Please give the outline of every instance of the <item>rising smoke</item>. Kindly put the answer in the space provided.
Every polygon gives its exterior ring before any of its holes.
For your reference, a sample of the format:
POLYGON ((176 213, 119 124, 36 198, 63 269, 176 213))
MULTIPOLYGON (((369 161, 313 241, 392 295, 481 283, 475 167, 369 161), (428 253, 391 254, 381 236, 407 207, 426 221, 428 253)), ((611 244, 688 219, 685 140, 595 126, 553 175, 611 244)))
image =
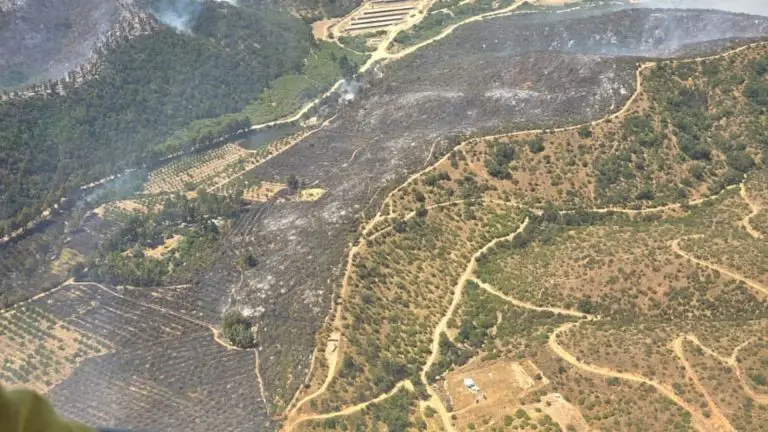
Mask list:
MULTIPOLYGON (((149 9, 159 21, 174 28, 180 32, 189 32, 191 28, 194 24, 206 0, 157 0, 149 9)), ((221 3, 227 3, 237 7, 237 0, 211 0, 221 3)))
POLYGON ((339 91, 340 95, 339 99, 339 103, 348 103, 354 101, 361 87, 361 83, 356 80, 352 79, 345 79, 339 91))

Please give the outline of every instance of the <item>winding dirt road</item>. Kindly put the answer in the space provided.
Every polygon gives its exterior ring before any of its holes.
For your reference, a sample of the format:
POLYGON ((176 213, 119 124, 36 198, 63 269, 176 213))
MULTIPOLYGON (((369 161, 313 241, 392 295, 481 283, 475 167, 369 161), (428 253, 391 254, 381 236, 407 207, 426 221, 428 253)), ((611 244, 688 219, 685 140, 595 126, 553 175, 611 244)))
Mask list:
POLYGON ((762 210, 759 206, 749 199, 746 187, 746 182, 742 182, 740 186, 740 195, 745 202, 746 202, 751 209, 751 213, 743 219, 742 223, 749 234, 753 237, 757 239, 762 239, 763 235, 750 224, 750 219, 756 215, 762 210))
POLYGON ((758 282, 738 274, 718 265, 701 260, 694 257, 689 253, 682 250, 680 246, 680 242, 688 238, 694 238, 702 236, 691 236, 675 240, 670 243, 672 250, 679 255, 696 264, 719 272, 744 283, 751 288, 761 293, 766 296, 768 296, 768 287, 758 282))
POLYGON ((753 388, 747 383, 742 370, 738 364, 738 354, 740 350, 756 340, 756 338, 751 338, 741 344, 734 349, 729 357, 724 357, 715 352, 701 343, 695 335, 690 334, 685 336, 687 340, 697 345, 707 354, 715 358, 721 362, 729 366, 733 370, 740 382, 742 389, 756 402, 762 404, 768 404, 768 394, 763 394, 755 392, 753 388))
POLYGON ((492 286, 478 279, 472 279, 475 283, 489 293, 494 295, 518 307, 538 311, 546 311, 558 314, 593 320, 599 320, 599 317, 577 311, 553 307, 546 307, 538 306, 513 298, 502 293, 492 286))
POLYGON ((342 416, 353 414, 363 410, 372 404, 380 402, 388 398, 398 392, 400 389, 405 388, 409 391, 414 391, 414 385, 408 380, 397 383, 389 392, 382 394, 371 400, 345 408, 339 411, 325 414, 309 415, 294 420, 286 426, 286 430, 290 431, 291 430, 300 423, 311 420, 320 420, 342 416))
POLYGON ((451 432, 455 431, 452 423, 450 414, 443 403, 439 396, 429 384, 427 378, 427 373, 439 355, 440 351, 439 347, 440 335, 447 330, 447 323, 452 316, 461 299, 467 281, 474 275, 477 265, 477 259, 501 241, 510 240, 519 234, 522 233, 529 223, 529 218, 526 218, 520 226, 518 230, 506 236, 494 239, 479 250, 472 256, 464 272, 455 285, 451 304, 433 332, 433 340, 430 348, 431 352, 420 374, 421 381, 426 385, 430 398, 427 403, 433 407, 437 412, 441 419, 446 431, 451 432))
POLYGON ((632 373, 621 372, 608 368, 584 363, 580 361, 558 343, 557 339, 559 335, 566 332, 579 323, 566 323, 553 332, 550 336, 548 342, 550 349, 567 362, 573 366, 587 372, 603 376, 612 377, 634 382, 646 384, 652 386, 662 394, 690 413, 691 413, 693 422, 697 429, 701 431, 713 431, 710 423, 698 410, 691 406, 676 394, 672 388, 663 384, 658 383, 640 375, 632 373))
MULTIPOLYGON (((650 385, 692 414, 693 422, 697 429, 704 431, 713 430, 711 422, 682 399, 669 387, 637 374, 619 372, 608 368, 582 363, 557 343, 557 336, 579 323, 567 323, 553 332, 548 341, 549 347, 567 362, 582 370, 600 375, 619 378, 650 385)), ((430 357, 421 371, 420 378, 426 385, 431 399, 421 404, 431 406, 437 411, 447 431, 454 431, 450 415, 439 397, 427 383, 426 373, 439 355, 439 339, 461 298, 463 287, 475 272, 476 258, 499 241, 512 238, 528 225, 527 218, 517 232, 491 242, 474 255, 455 287, 452 303, 434 331, 430 357)), ((391 218, 394 213, 392 197, 398 192, 428 171, 432 170, 451 156, 449 152, 435 163, 414 174, 387 195, 375 217, 369 221, 361 231, 360 243, 352 247, 348 255, 346 268, 339 299, 347 298, 349 291, 349 280, 353 270, 354 258, 367 241, 381 234, 376 232, 371 238, 366 238, 378 222, 391 218), (382 216, 383 210, 389 205, 389 216, 382 216)), ((506 9, 476 16, 451 26, 433 38, 394 54, 388 53, 386 48, 398 32, 391 32, 358 72, 365 72, 380 61, 385 62, 401 58, 423 47, 447 36, 462 25, 508 13, 524 2, 519 2, 506 9)), ((304 404, 324 393, 335 376, 343 346, 341 303, 340 301, 335 314, 332 330, 341 333, 339 348, 327 357, 329 365, 328 374, 321 387, 288 409, 288 418, 296 414, 304 404)), ((640 64, 636 72, 636 89, 620 110, 600 119, 586 123, 548 130, 557 132, 577 129, 585 125, 594 125, 620 117, 626 114, 643 89, 642 72, 658 63, 649 62, 640 64)), ((402 386, 412 384, 408 381, 399 383, 393 390, 370 401, 333 413, 303 416, 287 423, 286 430, 290 431, 298 423, 309 420, 329 418, 356 412, 391 395, 402 386)), ((520 307, 536 310, 546 310, 566 315, 595 320, 599 317, 564 309, 540 307, 508 297, 481 281, 476 281, 487 291, 520 307)), ((680 238, 672 243, 673 250, 680 255, 696 263, 719 271, 745 283, 768 296, 768 287, 719 267, 694 258, 679 248, 680 238)), ((603 212, 613 211, 629 214, 640 214, 680 208, 680 203, 662 207, 636 210, 614 208, 594 209, 590 211, 603 212)), ((467 140, 458 145, 457 150, 477 141, 541 132, 545 129, 534 129, 467 140)), ((723 57, 766 42, 760 42, 711 56, 691 59, 683 61, 699 61, 723 57)), ((720 194, 689 202, 688 205, 696 205, 717 198, 720 194)), ((732 430, 724 426, 727 420, 718 422, 716 430, 732 430)), ((433 204, 432 208, 456 203, 433 204)), ((339 83, 323 97, 338 87, 339 83)))

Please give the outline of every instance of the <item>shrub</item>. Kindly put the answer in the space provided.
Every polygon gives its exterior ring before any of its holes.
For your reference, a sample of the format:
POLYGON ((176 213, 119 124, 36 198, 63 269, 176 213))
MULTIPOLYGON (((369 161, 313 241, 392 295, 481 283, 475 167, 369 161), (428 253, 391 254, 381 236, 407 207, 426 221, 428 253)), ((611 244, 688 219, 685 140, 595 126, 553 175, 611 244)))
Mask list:
POLYGON ((300 182, 296 176, 292 174, 286 178, 286 183, 288 187, 292 190, 298 190, 300 186, 300 182))
POLYGON ((515 154, 514 146, 510 143, 495 143, 490 152, 491 156, 485 160, 485 165, 487 170, 491 176, 501 179, 509 178, 510 176, 507 166, 514 160, 515 154))
POLYGON ((747 98, 753 103, 759 106, 764 107, 768 107, 768 82, 760 80, 754 80, 749 82, 746 89, 747 98))
POLYGON ((587 314, 592 314, 596 311, 596 307, 592 300, 587 297, 580 299, 577 305, 577 309, 581 312, 587 314))
POLYGON ((588 125, 584 125, 579 128, 577 132, 580 137, 585 139, 590 138, 591 138, 593 134, 591 129, 588 125))
POLYGON ((761 386, 768 386, 768 380, 764 375, 760 374, 752 374, 751 373, 750 378, 756 385, 761 386))
POLYGON ((245 349, 251 348, 255 346, 256 342, 251 329, 252 325, 251 321, 236 310, 231 310, 224 315, 222 325, 223 333, 234 346, 245 349))
POLYGON ((531 140, 527 142, 529 149, 532 153, 540 153, 544 151, 545 149, 543 137, 540 136, 536 138, 531 140))
POLYGON ((727 158, 727 162, 730 167, 738 171, 743 172, 747 172, 754 168, 755 162, 752 157, 745 152, 736 150, 728 153, 727 158))
POLYGON ((238 262, 239 267, 243 270, 246 270, 255 267, 258 263, 258 261, 253 254, 249 251, 239 257, 238 262))
POLYGON ((689 172, 691 176, 697 180, 701 180, 704 178, 705 172, 705 167, 703 164, 699 163, 694 163, 690 168, 689 172))
POLYGON ((636 140, 637 143, 644 147, 652 147, 661 144, 663 141, 663 135, 657 134, 653 124, 649 118, 642 116, 635 115, 627 117, 623 125, 624 133, 627 138, 636 140))

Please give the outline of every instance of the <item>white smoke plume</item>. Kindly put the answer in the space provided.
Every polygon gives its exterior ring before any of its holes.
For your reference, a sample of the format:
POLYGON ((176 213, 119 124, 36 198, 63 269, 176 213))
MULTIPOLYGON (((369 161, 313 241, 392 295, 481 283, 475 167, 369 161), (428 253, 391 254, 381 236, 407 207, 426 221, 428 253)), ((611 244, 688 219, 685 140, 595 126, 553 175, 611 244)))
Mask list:
POLYGON ((354 101, 360 89, 361 84, 355 80, 344 80, 343 84, 339 90, 340 95, 339 99, 339 103, 346 103, 354 101))
MULTIPOLYGON (((194 25, 203 5, 206 0, 158 0, 150 10, 159 21, 174 28, 180 32, 189 32, 191 27, 194 25)), ((211 0, 221 3, 227 3, 237 7, 237 0, 211 0)))

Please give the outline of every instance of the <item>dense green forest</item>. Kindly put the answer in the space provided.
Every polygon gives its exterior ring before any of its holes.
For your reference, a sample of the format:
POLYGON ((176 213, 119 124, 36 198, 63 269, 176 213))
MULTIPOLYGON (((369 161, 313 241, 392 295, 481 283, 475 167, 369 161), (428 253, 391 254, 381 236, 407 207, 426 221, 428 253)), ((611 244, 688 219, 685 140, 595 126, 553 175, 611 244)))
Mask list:
MULTIPOLYGON (((281 76, 300 73, 312 48, 312 37, 308 24, 284 11, 264 6, 234 8, 225 4, 206 1, 190 33, 179 33, 167 27, 153 34, 139 37, 108 52, 98 79, 68 90, 66 97, 33 98, 0 103, 0 231, 0 235, 30 220, 43 209, 58 201, 67 191, 132 166, 140 165, 160 155, 159 146, 176 131, 196 120, 214 118, 241 111, 258 97, 270 82, 281 76)), ((232 116, 218 122, 219 130, 233 130, 250 124, 245 116, 232 116)))

